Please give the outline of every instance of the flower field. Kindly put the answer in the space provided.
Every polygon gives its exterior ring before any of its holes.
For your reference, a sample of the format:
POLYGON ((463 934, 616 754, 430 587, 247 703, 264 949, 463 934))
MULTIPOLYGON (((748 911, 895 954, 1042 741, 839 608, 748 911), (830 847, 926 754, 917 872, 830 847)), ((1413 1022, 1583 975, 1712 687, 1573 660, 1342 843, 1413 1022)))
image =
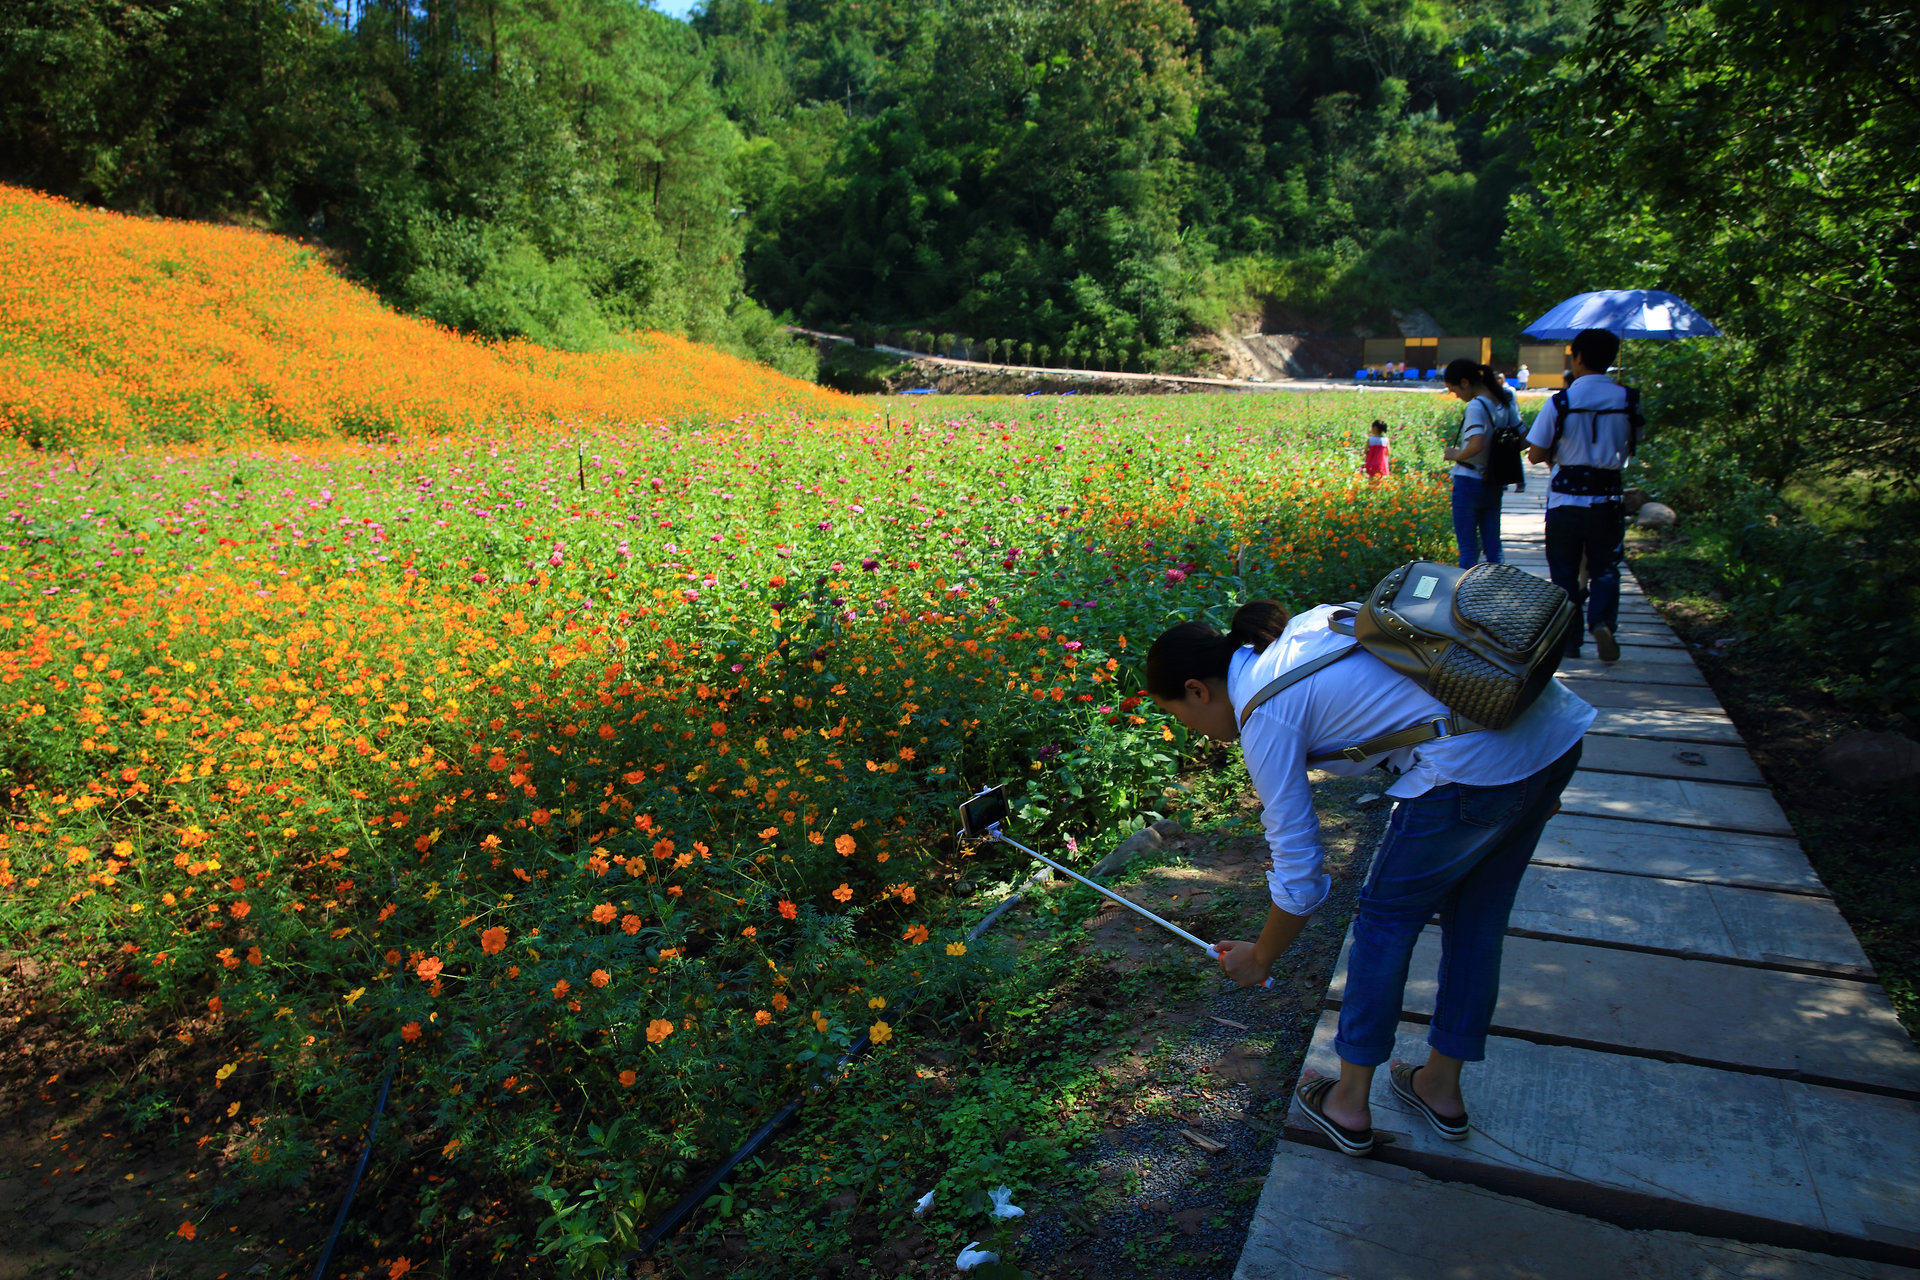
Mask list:
POLYGON ((0 185, 0 435, 51 445, 114 448, 136 441, 168 443, 317 439, 443 431, 478 425, 672 421, 788 409, 845 412, 842 397, 669 335, 637 337, 632 350, 577 354, 521 344, 488 345, 384 308, 371 293, 340 278, 316 253, 284 238, 245 230, 88 211, 31 191, 0 185))
MULTIPOLYGON (((7 414, 65 412, 74 448, 11 447, 0 459, 1 937, 52 966, 64 1000, 102 1029, 134 1019, 223 1050, 187 1095, 145 1100, 224 1140, 205 1154, 233 1176, 290 1186, 353 1146, 388 1068, 395 1070, 387 1139, 510 1194, 530 1189, 557 1210, 543 1241, 575 1266, 607 1256, 862 1033, 893 1053, 899 1009, 958 1009, 991 959, 966 947, 958 882, 1007 880, 1019 867, 958 856, 946 838, 958 800, 986 782, 1013 780, 1018 827, 1047 840, 1111 836, 1160 801, 1183 744, 1136 696, 1143 647, 1169 622, 1261 593, 1299 604, 1355 595, 1396 563, 1445 548, 1445 490, 1426 477, 1357 480, 1365 418, 1389 404, 1407 426, 1435 419, 1430 398, 1224 397, 1143 401, 1020 401, 880 407, 834 399, 832 416, 800 416, 811 389, 737 371, 717 386, 697 355, 648 410, 569 429, 555 402, 458 400, 458 412, 540 425, 438 429, 460 379, 351 387, 402 433, 222 447, 152 443, 197 400, 133 394, 139 340, 55 389, 15 297, 7 305, 7 414)), ((279 352, 286 386, 325 388, 307 353, 279 352)), ((319 399, 298 409, 313 431, 345 420, 319 399)), ((14 195, 0 223, 53 216, 14 195)), ((510 359, 445 337, 459 359, 510 359)))

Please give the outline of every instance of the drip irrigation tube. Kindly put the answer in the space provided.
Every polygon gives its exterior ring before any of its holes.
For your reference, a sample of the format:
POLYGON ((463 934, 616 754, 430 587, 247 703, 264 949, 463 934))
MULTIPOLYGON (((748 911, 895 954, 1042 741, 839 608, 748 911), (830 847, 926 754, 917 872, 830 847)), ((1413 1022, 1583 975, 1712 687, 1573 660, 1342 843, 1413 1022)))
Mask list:
POLYGON ((360 1155, 327 1241, 314 1271, 314 1280, 322 1280, 333 1250, 347 1219, 359 1183, 368 1163, 373 1146, 378 1123, 383 1113, 391 1083, 398 1064, 397 1058, 390 1066, 381 1087, 374 1109, 369 1118, 366 1135, 360 1155))
MULTIPOLYGON (((677 1203, 641 1239, 636 1248, 616 1258, 607 1274, 610 1279, 622 1273, 627 1264, 648 1255, 665 1237, 674 1234, 735 1169, 769 1143, 797 1115, 807 1096, 805 1092, 785 1105, 677 1203)), ((969 943, 978 939, 1037 885, 1052 878, 1051 869, 1043 868, 987 913, 965 936, 969 943)), ((836 1067, 844 1067, 872 1047, 868 1033, 863 1033, 837 1061, 836 1067)), ((910 1006, 902 1006, 902 1014, 910 1006)))

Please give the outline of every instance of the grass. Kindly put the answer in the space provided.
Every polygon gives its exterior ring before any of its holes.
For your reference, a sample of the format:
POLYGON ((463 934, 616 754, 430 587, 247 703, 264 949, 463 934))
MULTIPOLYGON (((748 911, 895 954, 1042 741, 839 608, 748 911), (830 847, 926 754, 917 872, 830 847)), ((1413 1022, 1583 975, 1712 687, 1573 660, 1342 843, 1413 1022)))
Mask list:
POLYGON ((1909 787, 1862 793, 1849 791, 1815 762, 1824 747, 1851 730, 1883 730, 1914 735, 1915 720, 1905 712, 1860 696, 1860 671, 1830 651, 1797 644, 1733 605, 1724 542, 1695 532, 1634 530, 1628 539, 1629 558, 1647 593, 1690 647, 1707 680, 1730 714, 1783 808, 1815 869, 1858 938, 1909 1033, 1920 1038, 1920 790, 1909 787))

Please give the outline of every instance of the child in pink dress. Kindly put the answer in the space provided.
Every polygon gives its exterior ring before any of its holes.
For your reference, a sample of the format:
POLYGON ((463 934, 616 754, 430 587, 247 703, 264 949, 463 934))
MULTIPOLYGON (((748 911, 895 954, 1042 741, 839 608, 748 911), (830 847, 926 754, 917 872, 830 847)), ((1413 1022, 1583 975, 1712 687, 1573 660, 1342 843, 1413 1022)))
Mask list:
POLYGON ((1390 474, 1388 427, 1384 421, 1376 420, 1372 423, 1372 432, 1367 439, 1364 466, 1364 473, 1368 478, 1384 477, 1390 474))

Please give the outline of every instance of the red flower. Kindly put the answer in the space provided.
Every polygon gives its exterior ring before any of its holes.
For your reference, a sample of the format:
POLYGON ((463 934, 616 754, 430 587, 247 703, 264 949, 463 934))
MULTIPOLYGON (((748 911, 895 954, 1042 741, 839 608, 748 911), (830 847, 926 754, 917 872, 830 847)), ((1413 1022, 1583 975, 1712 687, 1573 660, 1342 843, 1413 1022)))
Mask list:
POLYGON ((784 919, 791 920, 797 918, 797 905, 788 900, 783 899, 778 902, 778 912, 784 919))

